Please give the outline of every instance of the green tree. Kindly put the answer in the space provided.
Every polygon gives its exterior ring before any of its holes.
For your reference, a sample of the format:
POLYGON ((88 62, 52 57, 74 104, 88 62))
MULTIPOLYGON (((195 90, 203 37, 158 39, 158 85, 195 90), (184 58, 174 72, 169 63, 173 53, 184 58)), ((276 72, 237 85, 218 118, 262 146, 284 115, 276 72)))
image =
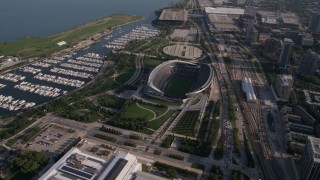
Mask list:
POLYGON ((20 171, 25 174, 31 173, 34 173, 38 168, 46 163, 47 163, 48 159, 44 153, 43 152, 39 152, 26 150, 20 150, 17 156, 12 159, 9 163, 9 166, 12 171, 18 170, 22 170, 20 171))
POLYGON ((177 175, 177 171, 174 169, 170 169, 167 171, 167 175, 171 178, 175 178, 177 175))

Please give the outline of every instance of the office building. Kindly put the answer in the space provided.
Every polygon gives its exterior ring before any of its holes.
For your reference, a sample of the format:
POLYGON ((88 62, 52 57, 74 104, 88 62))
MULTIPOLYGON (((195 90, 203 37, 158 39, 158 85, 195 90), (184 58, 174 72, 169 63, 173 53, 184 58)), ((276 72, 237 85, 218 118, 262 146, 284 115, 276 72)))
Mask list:
POLYGON ((244 78, 242 81, 242 90, 244 93, 246 97, 247 102, 256 102, 257 100, 254 90, 251 79, 249 78, 244 78))
POLYGON ((265 45, 265 52, 268 53, 276 53, 278 49, 281 45, 280 41, 274 38, 268 38, 267 40, 266 38, 265 45))
POLYGON ((246 36, 246 40, 248 44, 253 45, 251 44, 256 44, 258 42, 259 38, 259 33, 254 26, 250 23, 247 28, 246 36))
POLYGON ((309 30, 310 32, 315 34, 319 34, 320 32, 320 14, 318 11, 316 14, 315 12, 312 16, 311 21, 310 19, 309 30))
POLYGON ((320 139, 313 137, 308 136, 307 142, 304 153, 302 153, 301 162, 300 173, 300 179, 307 180, 319 180, 320 176, 320 139))
POLYGON ((276 79, 275 86, 276 91, 280 99, 287 101, 289 100, 290 95, 293 85, 293 77, 290 75, 278 75, 276 79))
POLYGON ((302 107, 298 105, 299 106, 295 106, 294 109, 294 113, 297 115, 301 116, 301 119, 302 117, 304 123, 307 124, 311 125, 315 123, 316 119, 315 121, 315 117, 314 119, 313 116, 312 116, 302 107))
POLYGON ((279 67, 284 69, 287 68, 289 61, 290 56, 292 47, 294 44, 292 40, 287 38, 285 38, 282 44, 282 48, 280 56, 277 63, 279 67))
POLYGON ((320 60, 320 55, 318 53, 310 51, 309 51, 305 53, 302 58, 302 62, 300 66, 300 71, 303 73, 310 74, 314 74, 316 70, 318 64, 320 60))

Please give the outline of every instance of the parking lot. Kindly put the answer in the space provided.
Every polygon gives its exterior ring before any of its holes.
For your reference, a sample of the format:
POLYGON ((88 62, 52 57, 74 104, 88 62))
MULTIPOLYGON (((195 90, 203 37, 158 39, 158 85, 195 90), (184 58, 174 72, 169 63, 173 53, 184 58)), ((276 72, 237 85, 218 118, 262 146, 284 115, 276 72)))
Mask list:
POLYGON ((29 144, 28 149, 38 151, 50 152, 52 156, 53 155, 60 154, 65 148, 75 140, 73 136, 76 131, 59 126, 55 125, 51 125, 44 131, 28 143, 29 144))

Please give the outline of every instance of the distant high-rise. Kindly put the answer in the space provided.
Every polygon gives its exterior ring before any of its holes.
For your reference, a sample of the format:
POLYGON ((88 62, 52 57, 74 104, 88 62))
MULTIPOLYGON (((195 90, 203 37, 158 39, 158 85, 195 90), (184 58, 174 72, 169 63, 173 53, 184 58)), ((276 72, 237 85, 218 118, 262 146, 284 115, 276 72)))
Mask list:
POLYGON ((299 175, 300 175, 300 179, 307 180, 319 180, 320 176, 320 139, 314 137, 308 136, 307 143, 305 149, 306 150, 302 153, 301 162, 301 167, 298 169, 300 170, 299 175))
POLYGON ((300 71, 307 74, 314 74, 316 70, 317 66, 320 61, 320 55, 318 53, 310 51, 309 51, 305 53, 302 58, 302 62, 300 66, 300 71))
POLYGON ((280 41, 274 38, 268 38, 267 40, 266 38, 265 45, 265 52, 268 53, 275 53, 276 51, 280 46, 280 41))
POLYGON ((309 31, 316 34, 320 33, 320 13, 318 12, 313 14, 311 19, 310 22, 309 27, 309 31))
POLYGON ((283 42, 282 47, 281 53, 279 59, 277 63, 280 68, 284 68, 285 69, 287 67, 290 55, 291 50, 293 45, 294 45, 293 41, 291 39, 285 38, 283 42))
POLYGON ((284 100, 288 101, 290 96, 294 81, 292 76, 290 75, 278 75, 276 79, 275 85, 275 89, 279 97, 284 100))
POLYGON ((259 32, 255 29, 257 28, 253 27, 250 23, 247 29, 246 40, 248 44, 255 44, 258 42, 259 36, 259 32))

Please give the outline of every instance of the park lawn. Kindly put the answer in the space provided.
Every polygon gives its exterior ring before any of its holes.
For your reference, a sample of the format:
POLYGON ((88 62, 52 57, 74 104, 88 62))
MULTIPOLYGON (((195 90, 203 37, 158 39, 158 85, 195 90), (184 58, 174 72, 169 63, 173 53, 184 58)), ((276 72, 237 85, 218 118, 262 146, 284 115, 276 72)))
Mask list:
POLYGON ((175 111, 171 110, 169 111, 164 115, 161 117, 151 121, 149 121, 149 128, 156 130, 159 128, 160 128, 160 126, 170 118, 175 111))
POLYGON ((133 75, 135 72, 135 60, 136 56, 127 56, 120 60, 121 61, 120 63, 122 67, 123 68, 121 68, 117 70, 119 74, 115 79, 116 83, 120 84, 121 85, 125 84, 133 75))
POLYGON ((133 75, 135 72, 135 70, 129 70, 119 75, 115 78, 115 81, 121 85, 125 84, 133 75))
POLYGON ((152 111, 156 114, 156 117, 158 117, 163 114, 167 111, 167 107, 159 107, 155 106, 142 103, 139 103, 140 106, 148 109, 152 111))
POLYGON ((115 97, 106 95, 102 95, 98 96, 98 103, 103 106, 107 107, 116 108, 120 109, 123 105, 125 102, 125 100, 115 97))
POLYGON ((143 133, 149 135, 151 135, 155 132, 146 128, 142 129, 144 130, 140 130, 137 132, 143 133))
POLYGON ((173 131, 175 133, 191 137, 195 137, 197 129, 198 129, 199 123, 198 124, 199 119, 200 111, 187 111, 181 118, 174 128, 173 131))
POLYGON ((171 105, 172 106, 181 106, 183 102, 181 101, 166 101, 154 98, 154 97, 149 96, 145 94, 141 96, 144 97, 142 98, 151 102, 167 106, 171 105))
POLYGON ((150 112, 146 110, 142 109, 135 103, 128 103, 130 104, 125 104, 124 109, 121 111, 120 116, 121 119, 144 119, 148 120, 153 118, 153 114, 150 112))
POLYGON ((153 68, 161 64, 163 61, 156 59, 154 59, 147 57, 144 59, 144 67, 147 68, 153 68))
POLYGON ((182 97, 188 92, 189 92, 193 84, 193 81, 178 77, 175 77, 173 78, 167 82, 166 87, 165 85, 164 93, 168 95, 169 96, 178 97, 182 97))
POLYGON ((109 17, 99 19, 80 26, 78 27, 58 34, 43 38, 35 37, 29 37, 17 40, 18 41, 0 43, 0 54, 8 56, 9 55, 14 55, 14 56, 18 55, 21 57, 26 58, 40 56, 47 56, 53 53, 61 50, 67 47, 67 45, 59 47, 57 43, 61 41, 66 41, 70 45, 74 44, 93 35, 105 30, 111 30, 112 27, 135 21, 142 18, 139 16, 117 15, 114 15, 109 17))

